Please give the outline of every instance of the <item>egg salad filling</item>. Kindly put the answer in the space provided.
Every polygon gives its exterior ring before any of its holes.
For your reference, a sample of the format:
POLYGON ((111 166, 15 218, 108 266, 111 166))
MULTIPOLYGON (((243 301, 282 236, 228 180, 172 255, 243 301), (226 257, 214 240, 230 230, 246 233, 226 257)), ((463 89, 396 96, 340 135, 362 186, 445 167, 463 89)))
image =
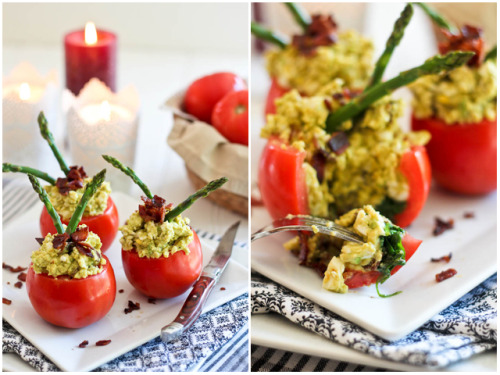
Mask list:
POLYGON ((427 118, 438 118, 448 125, 459 124, 469 124, 478 123, 485 119, 495 121, 497 114, 497 85, 496 81, 497 71, 496 60, 487 60, 479 66, 462 66, 448 72, 422 77, 409 86, 414 95, 413 108, 415 117, 420 119, 427 118))
POLYGON ((336 78, 341 78, 349 88, 362 88, 368 83, 373 67, 373 59, 374 47, 371 41, 354 31, 346 31, 338 34, 336 42, 330 45, 317 47, 313 56, 303 55, 294 45, 289 45, 285 48, 280 50, 273 50, 267 53, 266 57, 267 63, 267 69, 271 77, 275 78, 281 87, 297 89, 301 93, 308 96, 316 94, 319 89, 336 78))
POLYGON ((408 195, 408 182, 398 167, 402 155, 416 145, 425 145, 430 139, 429 133, 425 131, 404 133, 399 127, 398 119, 403 114, 403 102, 387 96, 379 100, 369 107, 360 118, 344 122, 339 132, 332 134, 326 133, 325 124, 328 114, 343 105, 354 94, 348 90, 342 80, 337 79, 320 89, 316 95, 311 97, 302 97, 297 90, 293 90, 276 100, 276 114, 268 115, 266 124, 260 132, 263 138, 278 137, 286 143, 305 153, 304 171, 308 194, 310 215, 324 217, 336 217, 352 209, 366 205, 371 205, 388 217, 404 209, 408 195), (338 139, 342 139, 344 146, 339 150, 335 145, 338 139))
POLYGON ((390 273, 394 267, 405 264, 405 251, 401 243, 404 231, 393 224, 386 218, 379 213, 370 205, 352 210, 335 220, 336 224, 344 226, 360 236, 363 240, 363 244, 342 240, 338 238, 319 233, 308 235, 303 233, 286 243, 285 248, 298 255, 305 250, 307 254, 304 265, 315 269, 323 275, 323 288, 336 293, 346 293, 349 288, 345 282, 358 273, 378 272, 377 283, 382 283, 390 277, 390 273))

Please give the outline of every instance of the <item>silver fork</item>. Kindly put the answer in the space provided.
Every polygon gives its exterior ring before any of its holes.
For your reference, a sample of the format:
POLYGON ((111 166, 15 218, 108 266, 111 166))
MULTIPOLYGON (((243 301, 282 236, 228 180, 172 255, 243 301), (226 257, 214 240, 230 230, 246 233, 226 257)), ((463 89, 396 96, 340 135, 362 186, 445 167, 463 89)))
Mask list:
POLYGON ((251 235, 251 241, 253 241, 272 234, 285 231, 305 231, 318 232, 336 237, 345 240, 362 244, 364 241, 359 235, 344 227, 336 224, 332 221, 322 218, 305 215, 289 215, 287 216, 276 220, 251 235))

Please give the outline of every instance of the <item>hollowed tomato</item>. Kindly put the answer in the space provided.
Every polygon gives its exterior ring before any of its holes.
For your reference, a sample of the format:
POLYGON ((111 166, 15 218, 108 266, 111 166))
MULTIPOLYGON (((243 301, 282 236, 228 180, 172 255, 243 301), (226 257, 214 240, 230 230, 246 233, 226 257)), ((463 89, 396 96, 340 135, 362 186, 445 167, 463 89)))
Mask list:
MULTIPOLYGON (((95 216, 83 216, 79 224, 84 224, 88 226, 90 231, 98 235, 102 243, 101 251, 104 252, 110 247, 118 231, 119 222, 118 211, 111 197, 109 195, 107 203, 107 207, 103 214, 95 216)), ((40 219, 40 228, 42 236, 44 237, 49 233, 53 234, 57 233, 56 229, 50 216, 44 205, 40 219)), ((61 219, 63 224, 67 225, 69 221, 61 219)))
POLYGON ((496 190, 497 184, 497 121, 484 120, 476 124, 458 124, 448 125, 440 120, 432 118, 428 119, 419 119, 412 117, 412 130, 428 130, 432 136, 431 140, 426 146, 432 167, 434 177, 438 184, 447 189, 461 194, 485 194, 496 190))
POLYGON ((44 320, 55 325, 68 328, 79 328, 87 326, 103 318, 110 311, 116 296, 116 283, 113 269, 107 257, 103 256, 106 260, 102 273, 81 279, 73 279, 67 276, 53 277, 43 273, 39 274, 34 272, 32 265, 28 269, 26 281, 26 285, 29 298, 34 309, 44 320))
POLYGON ((139 257, 135 250, 130 250, 126 251, 122 249, 122 259, 125 273, 130 283, 139 291, 149 297, 158 298, 171 298, 180 295, 189 289, 195 282, 201 274, 203 258, 201 245, 197 234, 193 231, 194 237, 188 247, 191 253, 187 254, 183 251, 179 251, 168 257, 153 258, 139 257))
POLYGON ((273 78, 271 84, 271 86, 268 93, 266 101, 265 111, 265 115, 272 114, 276 114, 275 100, 279 98, 291 90, 283 87, 278 84, 277 80, 273 78))
MULTIPOLYGON (((258 181, 263 203, 274 220, 289 214, 309 214, 307 195, 307 190, 303 165, 305 158, 305 153, 287 145, 277 137, 272 137, 268 141, 261 156, 259 167, 258 181)), ((395 224, 402 227, 408 226, 419 214, 427 198, 430 186, 431 176, 430 166, 425 148, 418 146, 414 146, 401 157, 400 169, 407 179, 409 186, 409 195, 405 210, 395 216, 395 224)))

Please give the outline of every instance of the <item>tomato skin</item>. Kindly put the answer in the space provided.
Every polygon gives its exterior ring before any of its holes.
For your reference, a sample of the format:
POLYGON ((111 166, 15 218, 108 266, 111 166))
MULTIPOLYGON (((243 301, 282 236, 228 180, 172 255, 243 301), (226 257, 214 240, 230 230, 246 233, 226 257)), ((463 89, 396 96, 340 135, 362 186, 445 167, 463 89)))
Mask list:
POLYGON ((258 183, 263 203, 274 220, 283 217, 289 214, 308 214, 309 212, 307 197, 307 189, 305 179, 305 174, 302 166, 306 154, 290 146, 287 146, 283 141, 276 137, 272 137, 268 141, 262 153, 259 166, 258 183))
POLYGON ((130 283, 139 291, 149 297, 156 298, 172 298, 181 295, 193 285, 201 274, 203 258, 201 244, 196 233, 193 231, 194 238, 189 245, 190 254, 186 255, 183 251, 179 251, 168 257, 153 258, 139 257, 135 250, 126 251, 122 249, 122 260, 126 276, 130 283))
POLYGON ((232 73, 222 72, 216 73, 202 77, 193 82, 187 89, 184 99, 184 107, 187 112, 201 120, 209 123, 213 109, 217 102, 230 92, 248 89, 243 79, 232 73))
MULTIPOLYGON (((345 280, 344 281, 347 286, 352 289, 364 286, 368 286, 376 283, 380 275, 380 271, 370 271, 366 272, 358 271, 346 271, 343 275, 345 280)), ((405 249, 405 257, 407 263, 411 258, 422 242, 422 240, 415 239, 406 232, 402 240, 402 244, 405 249)), ((391 275, 395 274, 402 266, 397 266, 391 271, 391 275)))
POLYGON ((103 255, 106 260, 102 273, 82 279, 72 279, 66 276, 53 277, 46 274, 35 274, 31 263, 27 272, 26 285, 29 298, 34 309, 44 320, 57 326, 69 328, 79 328, 87 326, 103 318, 110 311, 116 296, 116 283, 113 269, 107 257, 103 255))
POLYGON ((425 147, 421 146, 414 146, 408 151, 402 155, 399 166, 400 170, 406 178, 409 186, 409 195, 406 204, 405 210, 394 216, 394 222, 401 227, 406 227, 410 225, 420 213, 428 197, 432 176, 430 162, 425 147))
MULTIPOLYGON (((116 206, 111 197, 109 195, 107 203, 107 207, 103 214, 95 216, 84 216, 79 224, 84 224, 88 226, 90 231, 98 235, 102 243, 101 251, 104 252, 110 247, 117 233, 119 224, 119 218, 116 206)), ((57 231, 47 210, 44 205, 40 219, 40 228, 42 236, 44 237, 49 233, 55 234, 57 231)), ((67 225, 69 221, 61 219, 63 224, 67 225)))
POLYGON ((249 146, 248 145, 248 90, 241 90, 243 91, 230 92, 219 101, 218 101, 213 110, 211 117, 213 126, 227 139, 231 142, 249 146))
MULTIPOLYGON (((294 148, 289 146, 277 137, 271 137, 264 149, 260 160, 258 178, 262 201, 273 219, 277 219, 290 214, 309 214, 307 195, 307 189, 305 181, 305 175, 302 165, 305 158, 305 152, 301 152, 294 148)), ((405 210, 395 216, 395 224, 401 227, 406 227, 417 217, 427 199, 430 187, 431 175, 430 165, 424 146, 415 146, 402 156, 400 168, 403 174, 407 177, 409 185, 409 196, 405 210)))
POLYGON ((275 100, 279 98, 291 90, 290 89, 280 86, 275 78, 273 78, 271 84, 266 100, 265 113, 265 115, 272 114, 276 114, 275 100))
POLYGON ((434 118, 418 119, 412 116, 412 130, 428 130, 432 136, 431 140, 426 146, 432 166, 434 179, 443 187, 454 192, 471 195, 485 194, 496 190, 497 186, 497 120, 492 121, 484 120, 476 124, 459 124, 447 125, 442 121, 434 118))

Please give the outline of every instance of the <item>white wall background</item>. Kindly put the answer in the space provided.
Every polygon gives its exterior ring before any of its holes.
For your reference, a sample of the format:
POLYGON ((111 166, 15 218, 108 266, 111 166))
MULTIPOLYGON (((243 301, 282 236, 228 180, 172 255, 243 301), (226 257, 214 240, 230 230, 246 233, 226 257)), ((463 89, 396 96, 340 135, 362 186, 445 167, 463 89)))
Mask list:
POLYGON ((115 32, 119 37, 120 48, 150 48, 175 50, 181 52, 219 52, 247 55, 248 25, 249 4, 243 3, 181 3, 13 3, 3 4, 3 46, 42 45, 61 45, 63 37, 67 32, 76 29, 82 29, 87 21, 94 21, 98 27, 115 32))

